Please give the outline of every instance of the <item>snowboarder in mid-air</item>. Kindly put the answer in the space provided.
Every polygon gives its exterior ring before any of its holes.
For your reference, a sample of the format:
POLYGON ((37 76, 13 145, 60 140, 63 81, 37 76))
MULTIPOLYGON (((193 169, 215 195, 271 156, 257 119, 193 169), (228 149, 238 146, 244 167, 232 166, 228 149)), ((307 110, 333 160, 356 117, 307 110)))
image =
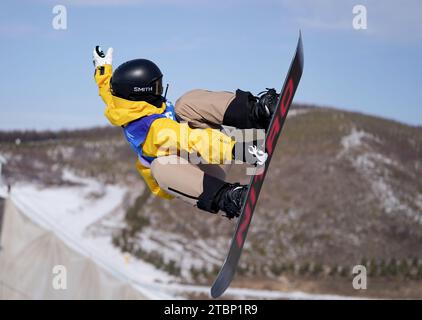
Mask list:
POLYGON ((249 186, 224 181, 232 160, 238 160, 254 165, 261 165, 265 162, 267 155, 256 140, 248 142, 239 141, 223 132, 223 125, 242 129, 267 129, 271 121, 279 96, 274 89, 268 89, 257 96, 239 89, 235 93, 223 91, 219 92, 197 89, 187 92, 178 99, 174 105, 163 96, 162 73, 156 64, 146 59, 137 59, 128 61, 119 66, 113 73, 112 68, 112 59, 113 49, 109 48, 105 55, 98 46, 94 49, 93 56, 95 68, 95 80, 99 88, 99 93, 106 105, 105 115, 112 125, 121 126, 129 144, 139 157, 135 165, 153 194, 166 199, 178 198, 203 210, 213 213, 223 211, 229 219, 239 216, 249 186), (189 155, 194 154, 199 156, 203 163, 193 163, 180 155, 184 153, 189 155))
POLYGON ((152 192, 161 197, 170 199, 176 197, 209 212, 216 213, 221 209, 229 219, 239 217, 226 258, 211 288, 211 296, 215 298, 221 296, 229 286, 235 274, 258 198, 274 151, 280 136, 303 72, 304 60, 302 37, 300 32, 296 49, 282 88, 279 95, 274 89, 268 89, 257 96, 239 89, 235 93, 227 92, 215 92, 197 89, 188 92, 178 99, 175 106, 166 100, 166 94, 162 95, 162 73, 154 63, 145 59, 131 60, 121 65, 112 74, 112 48, 108 50, 106 56, 97 45, 94 51, 95 79, 99 87, 99 92, 107 106, 105 115, 113 125, 122 126, 126 138, 138 156, 137 167, 152 192), (228 165, 233 159, 260 166, 259 170, 255 170, 248 185, 232 184, 225 181, 228 165), (229 135, 222 131, 224 125, 242 129, 265 129, 265 144, 261 145, 258 138, 247 141, 243 136, 229 135), (205 163, 192 162, 187 154, 197 154, 205 163))

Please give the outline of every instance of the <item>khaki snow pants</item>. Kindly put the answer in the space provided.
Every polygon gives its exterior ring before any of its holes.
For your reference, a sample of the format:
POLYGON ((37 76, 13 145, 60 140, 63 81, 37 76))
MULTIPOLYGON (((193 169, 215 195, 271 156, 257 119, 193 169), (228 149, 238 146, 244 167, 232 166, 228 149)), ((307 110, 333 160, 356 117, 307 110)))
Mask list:
MULTIPOLYGON (((199 197, 203 191, 203 187, 204 173, 224 181, 231 165, 229 164, 219 165, 203 164, 205 163, 195 164, 189 163, 187 160, 176 155, 171 155, 164 157, 160 157, 154 160, 151 165, 151 171, 152 175, 160 187, 168 193, 192 205, 196 205, 199 197)), ((188 123, 190 127, 195 128, 209 128, 208 127, 221 129, 224 115, 226 110, 235 97, 234 93, 222 91, 216 92, 206 90, 196 89, 186 93, 177 100, 175 106, 175 111, 180 120, 188 123)))

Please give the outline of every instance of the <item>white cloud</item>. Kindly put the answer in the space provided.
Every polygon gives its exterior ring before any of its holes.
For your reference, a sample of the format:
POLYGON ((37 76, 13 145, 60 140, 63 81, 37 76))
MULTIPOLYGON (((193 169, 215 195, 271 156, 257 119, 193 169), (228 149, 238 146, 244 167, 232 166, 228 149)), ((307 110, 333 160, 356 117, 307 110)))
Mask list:
POLYGON ((404 0, 400 1, 394 0, 373 1, 369 0, 303 0, 299 1, 289 0, 272 0, 280 5, 287 11, 286 15, 290 16, 293 22, 297 23, 305 28, 316 30, 348 31, 353 31, 352 24, 352 20, 354 16, 352 10, 355 5, 361 4, 367 7, 368 34, 396 40, 404 38, 418 40, 422 39, 422 1, 418 0, 404 0))

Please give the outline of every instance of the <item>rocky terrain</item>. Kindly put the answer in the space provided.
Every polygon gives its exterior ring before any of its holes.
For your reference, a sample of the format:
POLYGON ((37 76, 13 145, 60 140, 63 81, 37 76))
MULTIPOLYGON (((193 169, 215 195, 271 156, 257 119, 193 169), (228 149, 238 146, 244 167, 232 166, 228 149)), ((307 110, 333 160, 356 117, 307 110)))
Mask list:
MULTIPOLYGON (((241 261, 236 282, 258 287, 268 283, 286 285, 295 279, 298 287, 307 286, 302 283, 325 283, 331 279, 350 287, 353 265, 364 264, 368 269, 368 274, 382 289, 393 283, 398 291, 401 284, 415 288, 408 296, 422 296, 418 289, 422 279, 422 152, 422 128, 409 126, 393 121, 335 109, 295 105, 291 111, 275 153, 257 207, 241 261)), ((123 205, 125 216, 117 223, 114 217, 100 220, 90 228, 90 232, 112 232, 114 245, 178 277, 183 282, 209 284, 224 259, 235 223, 220 216, 205 213, 175 200, 165 201, 152 197, 134 167, 136 159, 118 128, 107 127, 73 131, 47 132, 0 132, 0 153, 9 161, 2 170, 9 185, 28 182, 49 186, 70 184, 63 176, 63 171, 70 171, 79 176, 94 177, 105 184, 114 184, 128 187, 123 205), (116 227, 110 227, 111 220, 116 227)), ((229 180, 249 181, 243 166, 235 166, 230 175, 229 180)), ((325 291, 354 294, 332 286, 322 285, 325 291)), ((380 289, 371 293, 384 296, 380 289)))

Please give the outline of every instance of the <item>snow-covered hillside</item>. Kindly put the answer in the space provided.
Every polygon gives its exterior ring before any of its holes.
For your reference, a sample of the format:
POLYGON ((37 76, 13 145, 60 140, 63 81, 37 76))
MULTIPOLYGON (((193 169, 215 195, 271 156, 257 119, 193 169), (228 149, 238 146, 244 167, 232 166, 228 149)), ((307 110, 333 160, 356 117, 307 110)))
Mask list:
MULTIPOLYGON (((103 218, 112 215, 118 220, 123 213, 121 209, 122 201, 126 191, 124 187, 113 185, 103 185, 92 179, 78 177, 69 171, 65 171, 64 180, 75 184, 71 186, 55 187, 43 187, 31 184, 19 184, 14 186, 11 195, 12 199, 18 208, 31 219, 47 229, 51 230, 70 247, 90 257, 97 263, 113 273, 137 283, 150 284, 157 282, 167 283, 172 280, 172 277, 163 272, 158 270, 151 265, 140 260, 131 258, 129 253, 123 253, 111 243, 111 234, 105 234, 94 236, 87 232, 88 228, 103 218)), ((152 298, 168 298, 172 296, 153 290, 145 295, 152 298)))
MULTIPOLYGON (((402 283, 402 279, 412 282, 422 280, 422 257, 420 247, 422 239, 422 186, 420 177, 422 173, 422 129, 366 115, 325 108, 299 107, 291 110, 264 184, 234 283, 239 286, 280 290, 306 289, 309 281, 318 283, 313 292, 331 292, 349 295, 356 294, 350 287, 351 267, 365 263, 371 276, 384 283, 380 288, 391 287, 383 296, 389 297, 398 291, 391 288, 402 283)), ((136 159, 118 128, 94 128, 69 132, 28 132, 0 133, 0 152, 8 162, 3 169, 6 181, 11 184, 13 196, 33 219, 53 221, 55 226, 76 234, 81 243, 98 247, 127 269, 139 262, 135 277, 152 285, 165 285, 167 289, 177 282, 209 286, 224 259, 235 223, 220 216, 205 213, 179 201, 164 201, 150 195, 134 166, 136 159)), ((233 166, 228 180, 247 182, 243 167, 233 166)), ((367 292, 371 296, 378 296, 379 291, 367 292)), ((415 296, 422 294, 416 287, 415 296)), ((405 293, 408 287, 403 285, 402 289, 405 293)))
MULTIPOLYGON (((21 183, 14 186, 11 195, 11 199, 26 216, 44 228, 52 231, 71 248, 78 252, 90 257, 96 263, 121 279, 128 281, 145 296, 154 299, 168 299, 181 298, 188 293, 208 295, 209 287, 178 284, 178 279, 127 253, 122 252, 112 244, 111 234, 97 234, 87 231, 94 225, 104 219, 114 222, 118 227, 121 222, 122 216, 122 202, 127 191, 125 187, 114 185, 104 185, 93 179, 80 177, 68 170, 64 170, 63 180, 69 182, 68 186, 43 187, 38 185, 21 183)), ((240 289, 233 288, 228 290, 226 295, 241 298, 284 299, 350 299, 346 297, 332 295, 313 295, 298 291, 292 292, 240 289)), ((147 236, 144 245, 148 246, 149 241, 147 236)))

